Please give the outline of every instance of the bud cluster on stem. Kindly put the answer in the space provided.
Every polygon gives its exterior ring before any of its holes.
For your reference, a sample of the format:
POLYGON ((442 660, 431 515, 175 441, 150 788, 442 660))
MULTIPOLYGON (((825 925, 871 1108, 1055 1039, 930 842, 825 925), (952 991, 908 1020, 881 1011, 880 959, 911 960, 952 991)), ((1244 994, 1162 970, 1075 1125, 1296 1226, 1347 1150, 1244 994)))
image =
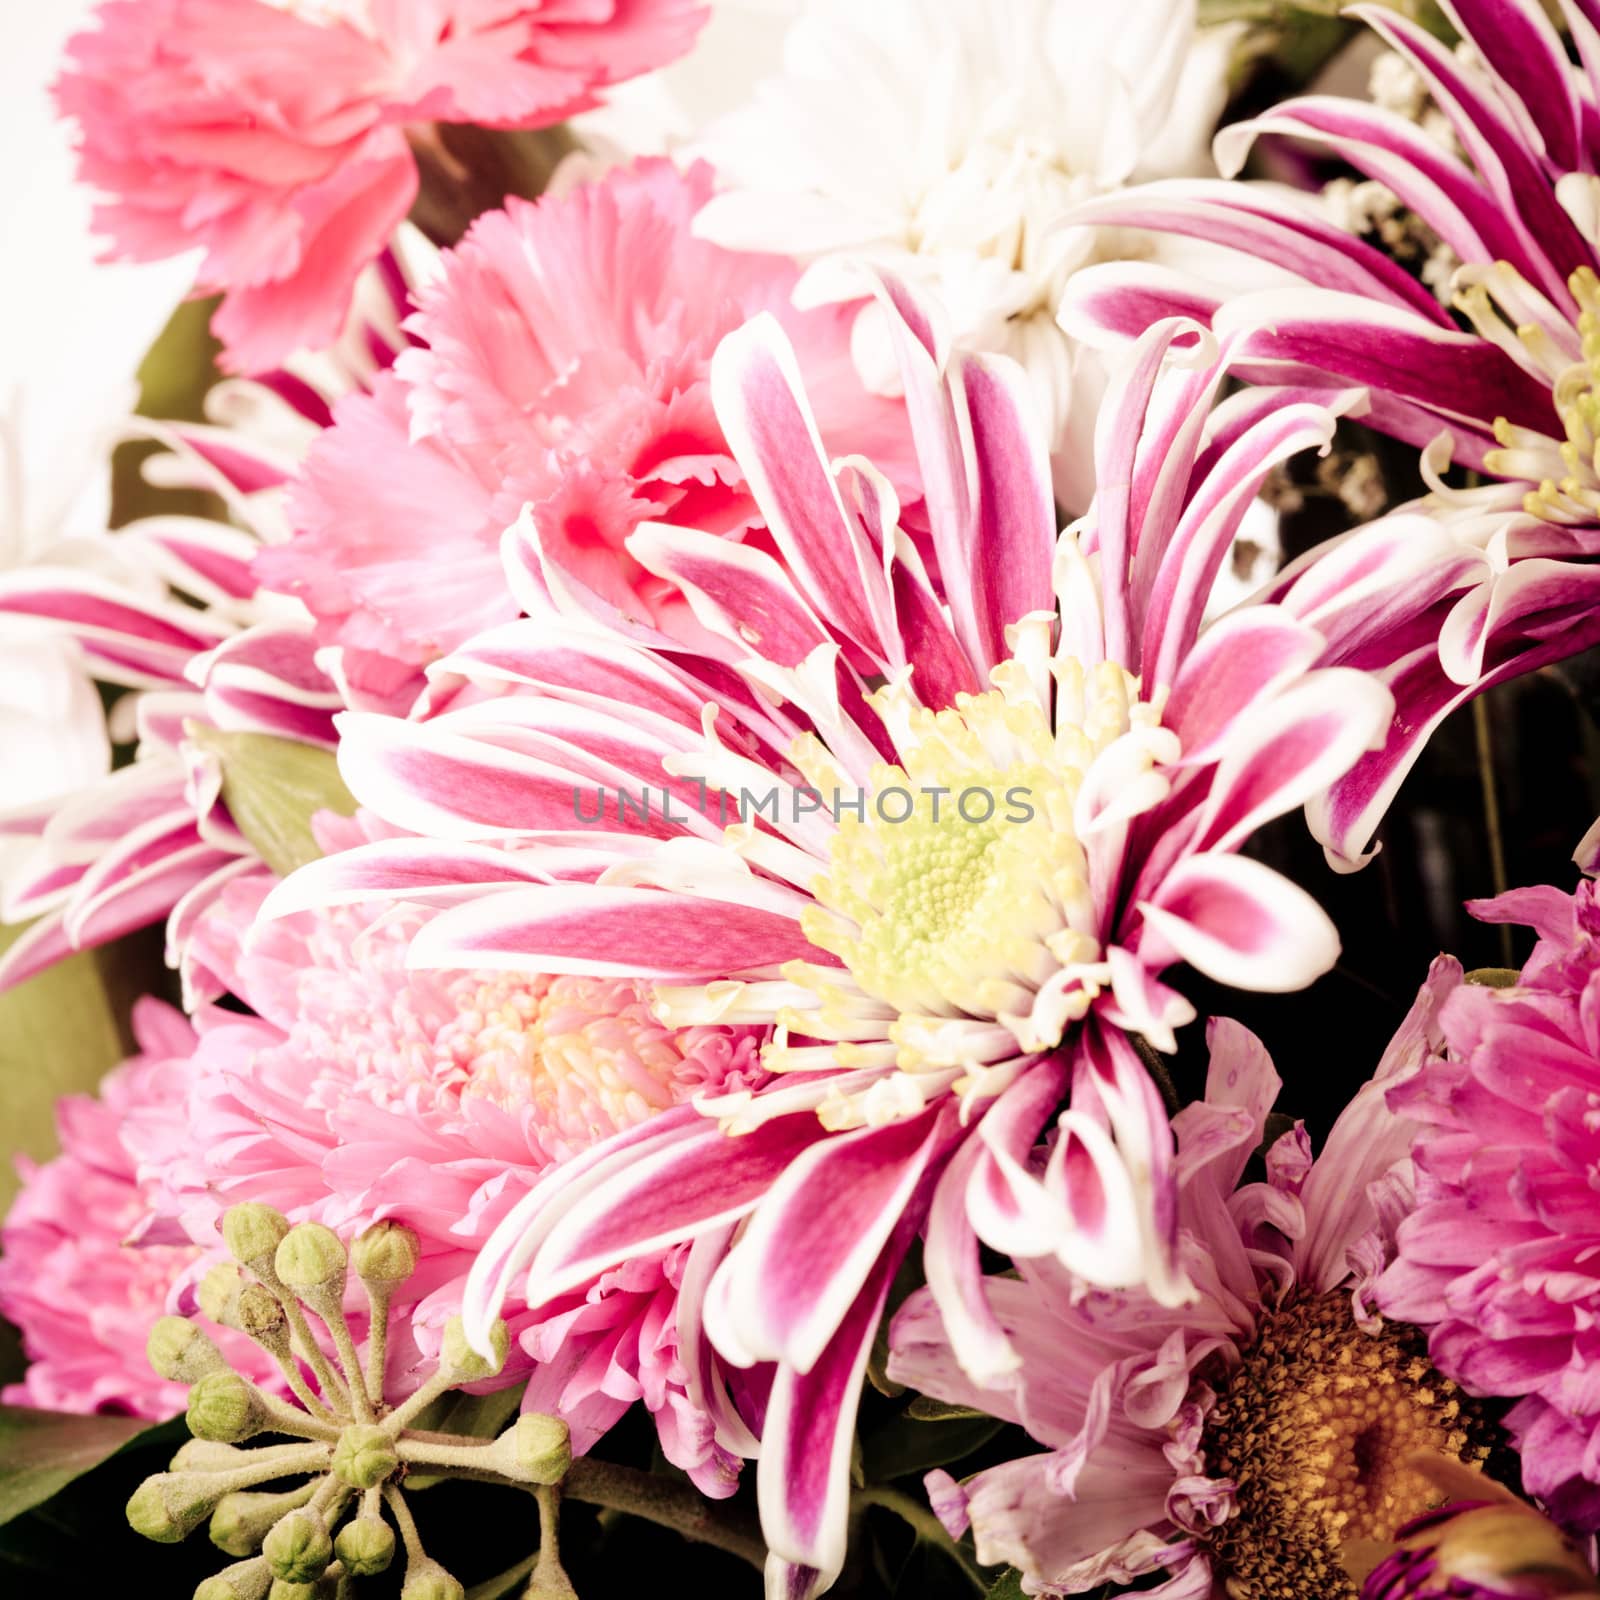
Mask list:
MULTIPOLYGON (((494 1328, 488 1357, 470 1347, 457 1317, 445 1327, 438 1369, 417 1388, 391 1405, 385 1394, 387 1327, 394 1291, 415 1272, 420 1248, 414 1232, 393 1221, 377 1223, 346 1245, 331 1228, 311 1221, 296 1224, 264 1204, 246 1203, 224 1214, 223 1236, 235 1262, 208 1273, 197 1296, 207 1317, 247 1335, 275 1359, 298 1406, 233 1371, 216 1342, 186 1317, 163 1317, 148 1336, 147 1356, 160 1376, 189 1386, 188 1424, 193 1438, 175 1455, 169 1471, 146 1480, 127 1503, 128 1520, 137 1532, 159 1542, 178 1542, 209 1518, 212 1543, 238 1560, 196 1589, 196 1600, 310 1600, 347 1595, 352 1580, 384 1572, 403 1549, 402 1600, 463 1600, 464 1586, 425 1551, 402 1487, 411 1469, 542 1490, 561 1481, 572 1461, 567 1426, 556 1417, 524 1414, 494 1440, 420 1431, 411 1424, 448 1390, 496 1377, 507 1360, 510 1335, 502 1322, 494 1328), (351 1271, 362 1286, 368 1309, 364 1363, 344 1308, 351 1271), (265 1433, 302 1441, 242 1450, 239 1445, 265 1433), (266 1493, 258 1486, 301 1476, 308 1481, 292 1489, 266 1493), (315 1336, 310 1316, 324 1328, 331 1353, 315 1336)), ((540 1568, 556 1571, 554 1531, 546 1516, 548 1550, 540 1568)))

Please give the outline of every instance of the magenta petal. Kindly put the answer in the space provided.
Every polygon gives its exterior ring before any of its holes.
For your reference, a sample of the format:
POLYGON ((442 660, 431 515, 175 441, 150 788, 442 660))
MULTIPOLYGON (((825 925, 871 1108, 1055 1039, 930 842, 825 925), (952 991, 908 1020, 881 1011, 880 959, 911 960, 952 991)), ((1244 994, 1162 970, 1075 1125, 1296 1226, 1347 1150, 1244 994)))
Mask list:
POLYGON ((875 657, 883 657, 886 643, 879 636, 863 591, 883 588, 883 576, 866 548, 857 523, 846 513, 805 394, 793 350, 776 319, 764 313, 724 339, 712 360, 711 385, 717 416, 779 550, 820 613, 875 657))
POLYGON ((658 978, 715 978, 763 971, 794 959, 825 961, 830 959, 807 940, 794 919, 768 910, 679 893, 577 884, 521 889, 470 902, 440 914, 416 937, 411 958, 418 966, 471 967, 658 978))
POLYGON ((606 1267, 734 1222, 758 1204, 796 1159, 826 1134, 812 1114, 774 1118, 749 1132, 731 1136, 709 1121, 702 1130, 682 1131, 653 1148, 619 1149, 603 1173, 592 1172, 585 1192, 554 1221, 532 1266, 528 1290, 529 1303, 548 1300, 584 1283, 606 1267))
POLYGON ((1005 636, 1007 626, 1032 612, 1053 609, 1051 570, 1056 535, 1055 502, 1048 469, 1049 452, 1021 372, 1007 363, 969 359, 961 369, 977 478, 976 524, 970 566, 978 598, 978 619, 991 660, 1003 660, 1008 652, 1005 636))
POLYGON ((1236 715, 1298 676, 1321 655, 1325 643, 1318 633, 1272 606, 1249 606, 1227 615, 1203 632, 1176 675, 1162 720, 1178 734, 1186 764, 1212 759, 1217 743, 1230 731, 1236 715))
POLYGON ((939 1148, 951 1135, 949 1115, 929 1114, 833 1136, 814 1145, 786 1170, 759 1208, 723 1270, 737 1281, 728 1288, 740 1344, 758 1359, 775 1359, 800 1372, 809 1371, 842 1322, 891 1234, 898 1229, 939 1148))
POLYGON ((846 1553, 850 1489, 850 1458, 863 1376, 891 1281, 912 1235, 903 1224, 876 1262, 835 1335, 807 1374, 780 1365, 769 1399, 757 1477, 763 1531, 769 1547, 768 1594, 808 1596, 828 1586, 842 1569, 846 1553))
POLYGON ((1217 981, 1263 992, 1285 992, 1303 987, 1331 968, 1339 955, 1338 933, 1322 908, 1304 891, 1257 861, 1242 856, 1209 854, 1189 857, 1169 872, 1154 901, 1139 906, 1151 927, 1186 961, 1217 981))

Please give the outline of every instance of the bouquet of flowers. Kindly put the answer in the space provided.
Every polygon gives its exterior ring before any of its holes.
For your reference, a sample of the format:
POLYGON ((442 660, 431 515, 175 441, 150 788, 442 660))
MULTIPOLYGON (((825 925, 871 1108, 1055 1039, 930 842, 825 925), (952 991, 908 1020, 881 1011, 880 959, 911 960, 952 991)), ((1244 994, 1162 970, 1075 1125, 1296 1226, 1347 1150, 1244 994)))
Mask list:
POLYGON ((1547 1600, 1600 1592, 1600 478, 1600 0, 1123 0, 104 0, 61 59, 52 90, 113 258, 187 261, 194 290, 147 355, 127 414, 57 436, 114 488, 107 517, 70 529, 22 485, 34 459, 7 424, 0 1088, 18 1168, 0 1235, 0 1311, 15 1330, 0 1421, 0 1575, 20 1593, 194 1593, 198 1600, 590 1600, 651 1589, 802 1599, 1145 1594, 1172 1600, 1547 1600))

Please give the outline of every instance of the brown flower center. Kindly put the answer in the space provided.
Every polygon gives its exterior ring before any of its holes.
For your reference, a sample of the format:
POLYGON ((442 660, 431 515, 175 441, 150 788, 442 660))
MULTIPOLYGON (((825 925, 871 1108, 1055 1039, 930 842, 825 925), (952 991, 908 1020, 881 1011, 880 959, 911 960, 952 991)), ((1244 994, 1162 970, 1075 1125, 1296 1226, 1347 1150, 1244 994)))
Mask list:
POLYGON ((1402 1524, 1441 1502, 1440 1493, 1403 1463, 1414 1450, 1436 1451, 1476 1465, 1488 1457, 1492 1428, 1475 1403, 1428 1364, 1425 1336, 1411 1326, 1389 1323, 1371 1334, 1355 1323, 1347 1290, 1293 1298, 1261 1319, 1256 1340, 1225 1384, 1205 1426, 1206 1474, 1237 1484, 1236 1512, 1212 1537, 1218 1566, 1232 1600, 1355 1600, 1357 1591, 1338 1560, 1340 1544, 1348 1540, 1390 1540, 1402 1524))

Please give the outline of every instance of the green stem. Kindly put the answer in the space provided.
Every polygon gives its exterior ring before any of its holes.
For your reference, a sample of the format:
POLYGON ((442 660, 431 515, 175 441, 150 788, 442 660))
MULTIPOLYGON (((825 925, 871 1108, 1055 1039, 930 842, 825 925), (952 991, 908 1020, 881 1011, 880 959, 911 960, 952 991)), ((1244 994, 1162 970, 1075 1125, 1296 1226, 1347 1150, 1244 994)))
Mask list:
POLYGON ((766 1546, 753 1519, 720 1514, 693 1488, 653 1474, 589 1458, 575 1459, 561 1487, 565 1497, 632 1515, 672 1529, 688 1539, 713 1546, 739 1557, 758 1570, 765 1568, 766 1546))
POLYGON ((368 1350, 364 1381, 367 1395, 373 1408, 380 1407, 383 1401, 387 1356, 387 1338, 391 1291, 389 1285, 363 1281, 371 1312, 368 1333, 368 1350))
POLYGON ((520 1581, 532 1573, 538 1557, 529 1556, 512 1567, 477 1585, 467 1591, 466 1600, 483 1600, 487 1596, 499 1597, 509 1594, 520 1581))
POLYGON ((1157 1087, 1169 1115, 1176 1115, 1181 1108, 1181 1104, 1174 1081, 1161 1054, 1141 1035, 1135 1034, 1130 1036, 1136 1052, 1150 1077, 1157 1087))
POLYGON ((392 1437, 397 1437, 411 1419, 420 1413, 438 1397, 453 1387, 452 1375, 441 1367, 419 1388, 382 1420, 381 1425, 392 1437))
POLYGON ((336 1297, 329 1295, 326 1303, 313 1306, 332 1337, 337 1357, 347 1381, 351 1402, 356 1420, 363 1423, 371 1423, 374 1419, 373 1405, 369 1398, 359 1357, 342 1308, 336 1297))
POLYGON ((979 1595, 987 1595, 989 1587, 970 1554, 953 1538, 930 1509, 904 1493, 885 1486, 869 1486, 853 1491, 852 1502, 859 1505, 875 1505, 892 1512, 913 1528, 919 1537, 937 1546, 950 1556, 979 1595))
MULTIPOLYGON (((1472 703, 1473 721, 1479 780, 1489 847, 1493 887, 1496 896, 1505 894, 1509 887, 1494 766, 1494 745, 1485 696, 1479 695, 1472 703)), ((1503 922, 1499 929, 1502 963, 1506 968, 1514 965, 1511 926, 1503 922)))
POLYGON ((334 1372, 313 1335, 298 1300, 285 1286, 268 1283, 267 1287, 277 1294, 288 1321, 294 1346, 313 1371, 329 1406, 336 1412, 342 1403, 348 1403, 348 1397, 342 1382, 334 1372))
POLYGON ((332 1443, 338 1439, 340 1430, 332 1421, 326 1421, 290 1406, 278 1397, 256 1389, 257 1400, 274 1425, 272 1430, 312 1440, 332 1443))
POLYGON ((476 1441, 469 1445, 431 1444, 409 1435, 396 1441, 395 1450, 400 1460, 409 1464, 427 1467, 433 1471, 452 1472, 458 1469, 494 1471, 492 1441, 476 1441))
POLYGON ((408 1563, 421 1563, 426 1557, 414 1519, 404 1497, 398 1489, 391 1484, 385 1484, 382 1489, 383 1497, 398 1527, 407 1555, 408 1563))
MULTIPOLYGON (((301 1447, 289 1447, 283 1455, 272 1455, 269 1459, 227 1472, 203 1475, 210 1480, 207 1485, 208 1490, 214 1490, 219 1495, 249 1488, 281 1476, 292 1476, 326 1470, 330 1463, 330 1453, 325 1446, 312 1445, 301 1447)), ((256 1453, 267 1457, 270 1452, 262 1451, 256 1453)))

